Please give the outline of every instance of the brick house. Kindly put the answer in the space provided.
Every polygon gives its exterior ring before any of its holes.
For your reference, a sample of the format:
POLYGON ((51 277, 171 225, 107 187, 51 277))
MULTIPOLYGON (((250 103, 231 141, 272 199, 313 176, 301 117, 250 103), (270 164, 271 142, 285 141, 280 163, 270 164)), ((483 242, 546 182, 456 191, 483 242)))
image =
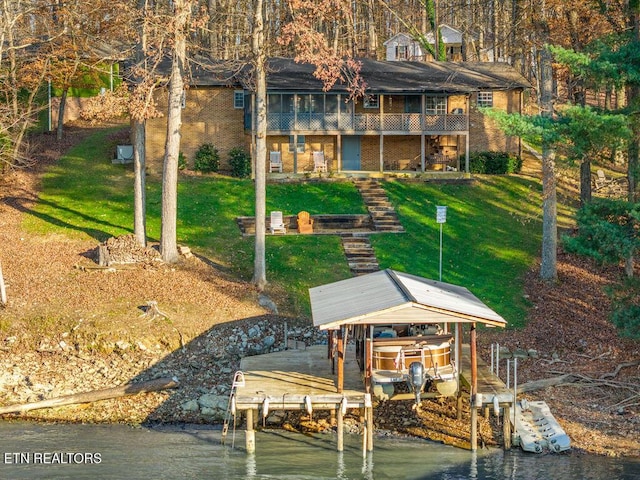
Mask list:
MULTIPOLYGON (((268 120, 267 145, 268 151, 279 152, 285 174, 301 174, 314 171, 313 152, 322 152, 329 172, 412 172, 468 171, 468 152, 493 150, 520 153, 520 139, 506 136, 487 118, 479 112, 478 106, 491 106, 511 112, 522 112, 524 92, 531 85, 507 64, 434 62, 430 63, 377 61, 363 58, 361 74, 367 84, 367 95, 355 101, 350 100, 346 86, 339 84, 324 93, 321 82, 313 76, 314 66, 283 58, 269 60, 267 112, 268 120)), ((186 91, 182 121, 182 151, 189 161, 201 144, 213 143, 221 154, 221 170, 228 169, 228 153, 231 148, 239 146, 251 151, 255 131, 252 116, 252 92, 239 80, 218 80, 210 72, 193 75, 190 88, 186 91)), ((166 117, 147 121, 147 159, 152 162, 163 157, 166 131, 166 117)), ((161 109, 166 105, 166 93, 157 99, 161 109)))

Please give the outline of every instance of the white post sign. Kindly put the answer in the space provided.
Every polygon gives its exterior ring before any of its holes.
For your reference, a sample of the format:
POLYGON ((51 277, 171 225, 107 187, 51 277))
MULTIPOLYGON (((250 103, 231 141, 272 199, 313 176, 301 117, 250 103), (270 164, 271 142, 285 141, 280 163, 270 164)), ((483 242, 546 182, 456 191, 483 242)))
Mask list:
POLYGON ((447 206, 436 206, 436 220, 439 225, 440 223, 440 241, 439 264, 439 281, 442 281, 442 257, 443 229, 443 225, 446 221, 446 212, 447 206))

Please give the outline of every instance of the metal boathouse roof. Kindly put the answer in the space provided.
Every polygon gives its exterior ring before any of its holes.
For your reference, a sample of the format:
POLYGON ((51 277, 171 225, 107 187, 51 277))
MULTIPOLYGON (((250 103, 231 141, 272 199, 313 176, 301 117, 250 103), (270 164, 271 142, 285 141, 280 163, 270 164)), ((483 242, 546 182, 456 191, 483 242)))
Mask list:
POLYGON ((337 328, 343 325, 366 324, 441 323, 476 322, 494 326, 506 326, 506 321, 476 297, 466 288, 388 269, 315 287, 309 289, 314 326, 323 330, 337 328))

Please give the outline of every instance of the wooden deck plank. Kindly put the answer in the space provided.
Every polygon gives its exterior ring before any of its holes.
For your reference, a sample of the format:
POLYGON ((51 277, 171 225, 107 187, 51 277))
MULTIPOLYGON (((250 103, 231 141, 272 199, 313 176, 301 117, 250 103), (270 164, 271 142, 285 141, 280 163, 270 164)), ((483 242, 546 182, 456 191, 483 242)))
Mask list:
MULTIPOLYGON (((492 403, 495 396, 497 396, 500 403, 511 403, 513 398, 513 393, 500 378, 491 372, 489 367, 485 361, 478 357, 477 360, 477 373, 478 377, 477 381, 478 389, 478 393, 482 395, 483 403, 492 403)), ((471 369, 470 348, 468 344, 462 345, 461 366, 461 379, 468 387, 471 382, 471 369)))
POLYGON ((321 403, 339 402, 342 397, 346 396, 350 402, 356 402, 364 397, 364 386, 353 348, 348 348, 345 356, 344 381, 343 393, 337 393, 336 381, 338 377, 331 373, 331 363, 327 356, 327 347, 323 344, 300 350, 289 350, 242 358, 240 368, 245 376, 245 386, 237 388, 236 402, 239 406, 254 403, 260 403, 266 398, 278 405, 289 405, 290 408, 304 402, 304 397, 309 396, 321 403))
MULTIPOLYGON (((238 405, 259 404, 266 398, 273 402, 293 408, 303 404, 305 396, 315 397, 318 403, 324 402, 326 404, 338 401, 345 395, 350 402, 357 402, 364 396, 364 386, 360 370, 356 361, 353 346, 348 348, 345 357, 344 378, 344 389, 342 394, 337 393, 336 382, 337 376, 331 373, 331 364, 327 356, 327 347, 323 344, 299 350, 290 350, 242 358, 240 368, 245 373, 245 386, 237 388, 236 399, 238 405)), ((488 404, 493 402, 493 397, 497 396, 500 403, 512 403, 512 392, 500 378, 490 372, 488 365, 478 356, 478 393, 482 394, 483 403, 488 404)), ((461 380, 468 386, 471 381, 471 374, 469 345, 465 344, 462 349, 461 362, 461 380)))

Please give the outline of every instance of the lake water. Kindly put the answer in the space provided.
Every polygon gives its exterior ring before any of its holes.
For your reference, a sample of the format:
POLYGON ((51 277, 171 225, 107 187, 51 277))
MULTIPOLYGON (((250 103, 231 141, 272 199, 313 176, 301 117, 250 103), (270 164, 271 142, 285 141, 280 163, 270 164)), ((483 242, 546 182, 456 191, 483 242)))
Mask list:
POLYGON ((395 479, 506 479, 623 480, 640 479, 640 459, 618 459, 575 454, 528 455, 516 449, 505 453, 500 449, 479 450, 476 454, 459 449, 417 439, 374 438, 374 452, 362 458, 361 436, 345 435, 345 452, 340 454, 335 451, 336 435, 304 435, 275 430, 256 433, 256 455, 246 455, 242 431, 235 434, 235 448, 231 448, 232 433, 228 437, 226 446, 220 445, 220 431, 196 426, 146 428, 117 425, 46 425, 25 423, 0 422, 0 479, 205 479, 395 479))

